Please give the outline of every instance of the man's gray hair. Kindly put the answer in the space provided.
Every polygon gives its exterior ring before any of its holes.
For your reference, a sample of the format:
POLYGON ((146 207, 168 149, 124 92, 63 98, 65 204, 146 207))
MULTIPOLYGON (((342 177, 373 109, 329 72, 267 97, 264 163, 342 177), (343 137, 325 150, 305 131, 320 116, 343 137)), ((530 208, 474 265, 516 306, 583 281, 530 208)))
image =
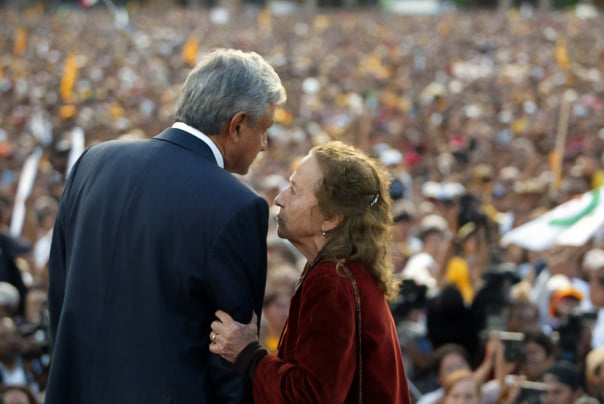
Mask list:
POLYGON ((248 53, 232 49, 217 49, 203 57, 189 74, 182 88, 175 120, 183 122, 203 132, 207 135, 217 135, 236 113, 243 112, 248 114, 249 124, 252 128, 261 117, 267 113, 267 105, 271 103, 277 105, 286 101, 286 94, 279 77, 274 70, 261 56, 254 52, 248 53))

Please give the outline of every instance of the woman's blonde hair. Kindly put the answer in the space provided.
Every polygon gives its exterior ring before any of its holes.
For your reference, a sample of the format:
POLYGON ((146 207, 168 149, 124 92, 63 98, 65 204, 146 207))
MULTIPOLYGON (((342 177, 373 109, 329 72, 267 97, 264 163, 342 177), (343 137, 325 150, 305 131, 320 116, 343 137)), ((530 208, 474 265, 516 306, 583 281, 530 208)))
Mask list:
POLYGON ((391 200, 389 194, 390 176, 384 168, 361 151, 341 142, 329 142, 315 147, 310 152, 317 160, 323 174, 323 180, 319 183, 316 193, 320 210, 328 219, 341 214, 342 219, 338 226, 330 232, 330 239, 319 254, 319 259, 331 259, 342 265, 345 260, 355 260, 361 262, 389 300, 397 297, 399 284, 393 276, 391 254, 391 233, 392 229, 391 200))
POLYGON ((444 402, 451 392, 455 385, 462 381, 469 380, 474 383, 475 390, 479 399, 480 399, 481 395, 480 385, 477 381, 474 375, 470 370, 466 369, 460 369, 453 372, 446 377, 443 383, 444 394, 440 403, 444 402))

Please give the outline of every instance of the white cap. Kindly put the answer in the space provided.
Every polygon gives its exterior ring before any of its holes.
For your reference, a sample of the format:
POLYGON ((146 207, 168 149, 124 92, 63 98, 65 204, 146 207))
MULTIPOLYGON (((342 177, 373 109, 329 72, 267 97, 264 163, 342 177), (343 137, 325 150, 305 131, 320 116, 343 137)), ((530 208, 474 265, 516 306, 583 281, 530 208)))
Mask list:
POLYGON ((418 237, 422 238, 424 234, 430 231, 437 231, 446 235, 448 231, 448 224, 446 220, 442 216, 435 214, 430 214, 422 219, 420 223, 418 237))
POLYGON ((552 276, 547 280, 546 285, 546 289, 550 295, 550 296, 554 293, 559 290, 572 289, 572 284, 568 277, 564 275, 558 274, 552 276))
POLYGON ((464 195, 466 191, 464 186, 460 183, 456 182, 447 182, 439 183, 431 181, 428 181, 423 184, 422 188, 422 192, 425 197, 429 198, 433 198, 439 200, 455 200, 460 197, 464 195))
POLYGON ((587 270, 591 270, 591 271, 600 269, 600 268, 604 267, 604 250, 600 249, 590 249, 585 255, 583 261, 583 268, 587 270))
POLYGON ((396 165, 400 164, 403 160, 403 156, 401 152, 397 150, 393 149, 388 149, 381 152, 380 156, 380 160, 383 165, 386 166, 392 165, 396 165))

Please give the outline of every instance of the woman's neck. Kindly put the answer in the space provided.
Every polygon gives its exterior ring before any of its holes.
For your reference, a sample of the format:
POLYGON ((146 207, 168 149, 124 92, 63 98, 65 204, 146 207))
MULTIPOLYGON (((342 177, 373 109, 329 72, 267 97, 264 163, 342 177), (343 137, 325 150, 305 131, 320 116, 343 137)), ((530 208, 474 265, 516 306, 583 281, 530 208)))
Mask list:
POLYGON ((318 254, 327 242, 327 238, 320 234, 319 236, 308 239, 302 242, 291 242, 305 257, 308 263, 311 264, 316 258, 318 254))

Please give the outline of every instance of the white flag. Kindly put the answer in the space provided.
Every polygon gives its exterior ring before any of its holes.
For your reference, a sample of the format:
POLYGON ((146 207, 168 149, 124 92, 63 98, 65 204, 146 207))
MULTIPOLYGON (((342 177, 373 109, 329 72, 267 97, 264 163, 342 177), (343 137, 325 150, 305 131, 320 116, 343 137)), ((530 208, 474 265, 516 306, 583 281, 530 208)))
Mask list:
POLYGON ((604 225, 604 187, 600 187, 562 204, 538 218, 514 229, 507 233, 502 239, 502 245, 515 244, 529 250, 542 251, 555 245, 582 246, 604 225))

